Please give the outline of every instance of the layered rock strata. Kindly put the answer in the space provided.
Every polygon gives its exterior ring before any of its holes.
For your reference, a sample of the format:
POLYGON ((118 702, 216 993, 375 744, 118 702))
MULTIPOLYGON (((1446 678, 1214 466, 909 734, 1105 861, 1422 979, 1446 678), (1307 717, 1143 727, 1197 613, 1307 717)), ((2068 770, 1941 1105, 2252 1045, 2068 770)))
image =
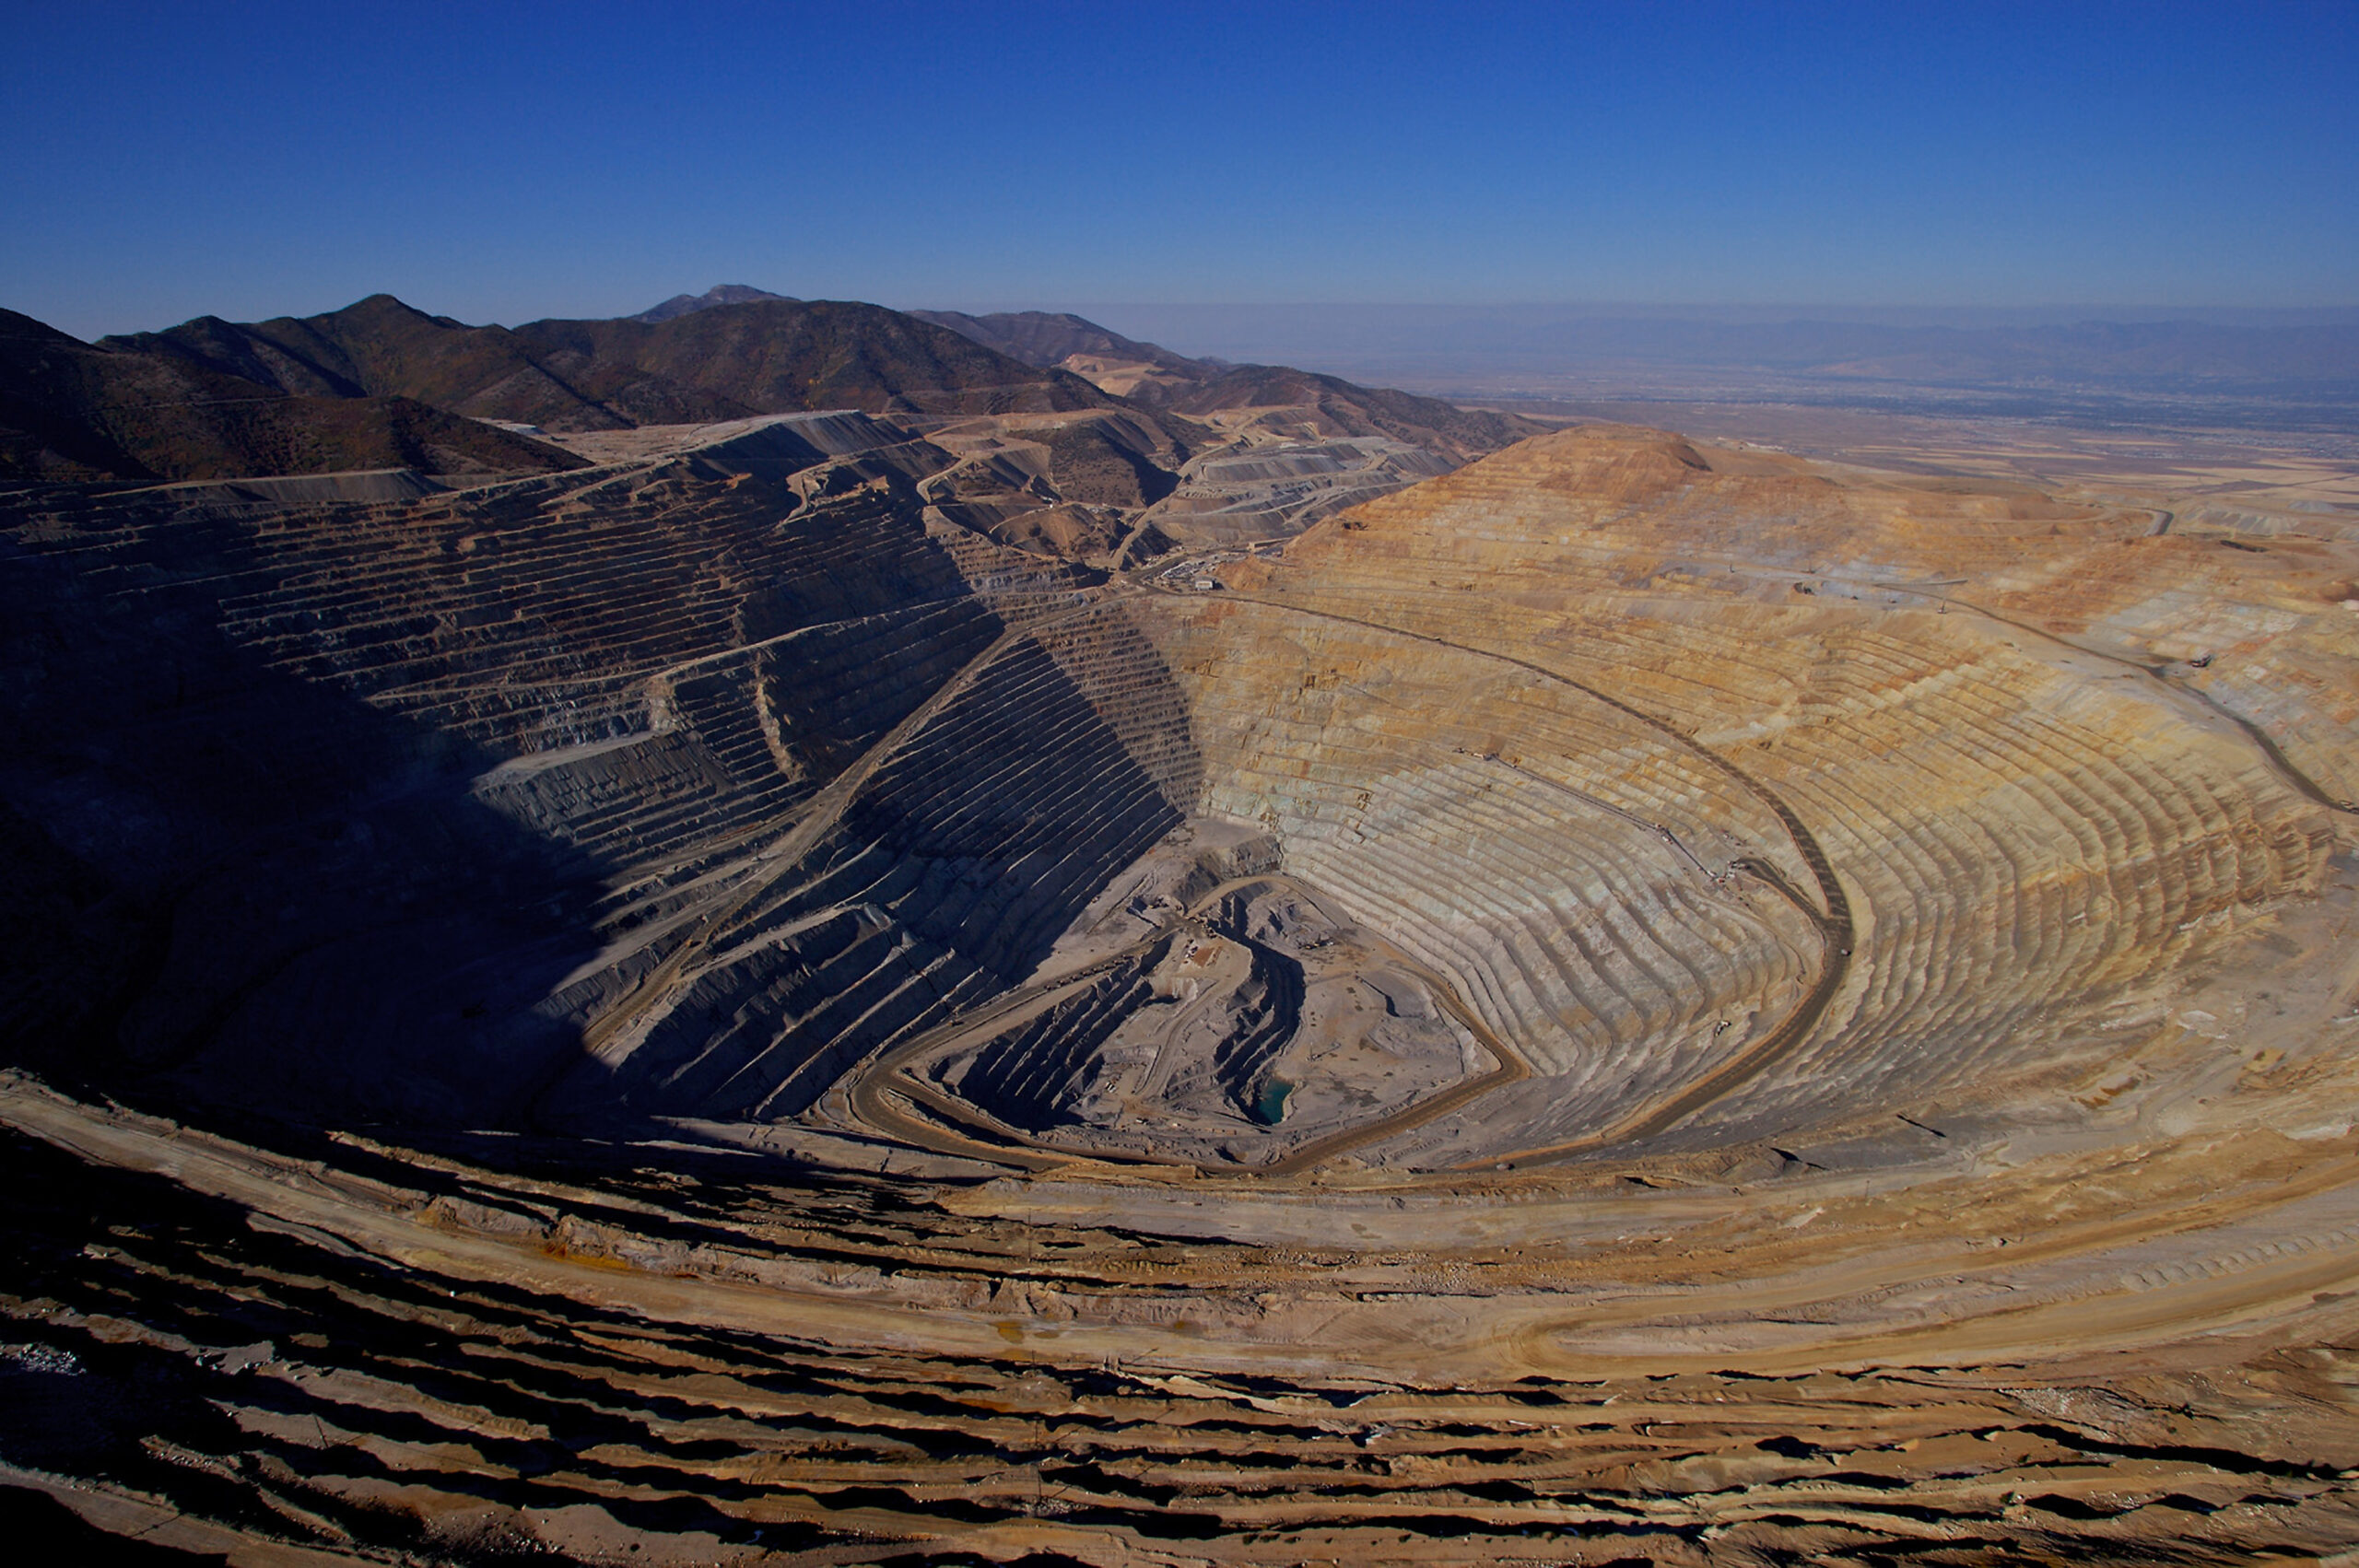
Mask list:
POLYGON ((2153 504, 1866 474, 1628 429, 1568 430, 1326 520, 1278 550, 1111 577, 961 525, 937 480, 978 461, 880 419, 828 415, 731 428, 578 473, 390 497, 34 487, 8 498, 6 847, 11 1075, 0 1087, 13 1208, 0 1480, 97 1527, 202 1552, 316 1551, 352 1560, 1315 1562, 2246 1561, 2327 1555, 2353 1539, 2359 1000, 2353 783, 2359 778, 2359 540, 2328 514, 2232 534, 2153 504))

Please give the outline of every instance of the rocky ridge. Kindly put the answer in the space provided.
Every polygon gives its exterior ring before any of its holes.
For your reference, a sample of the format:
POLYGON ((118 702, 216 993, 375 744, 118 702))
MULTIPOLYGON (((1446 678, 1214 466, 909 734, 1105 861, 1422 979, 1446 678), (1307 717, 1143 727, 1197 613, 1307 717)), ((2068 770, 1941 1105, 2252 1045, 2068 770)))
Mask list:
POLYGON ((581 466, 579 460, 545 443, 458 416, 406 394, 374 395, 339 388, 318 394, 252 362, 205 361, 134 345, 94 347, 15 312, 0 311, 0 481, 177 480, 396 469, 439 476, 552 472, 581 466))
POLYGON ((0 459, 11 472, 53 479, 253 478, 370 467, 468 480, 572 466, 572 453, 620 459, 710 441, 709 427, 785 413, 849 408, 895 416, 964 461, 935 477, 928 497, 961 525, 1036 554, 1128 566, 1186 543, 1282 538, 1342 508, 1449 468, 1543 427, 1536 423, 1288 370, 1189 360, 1069 316, 973 317, 788 298, 725 285, 621 319, 477 326, 424 313, 383 294, 323 315, 240 324, 212 317, 88 345, 20 317, 0 367, 0 459))

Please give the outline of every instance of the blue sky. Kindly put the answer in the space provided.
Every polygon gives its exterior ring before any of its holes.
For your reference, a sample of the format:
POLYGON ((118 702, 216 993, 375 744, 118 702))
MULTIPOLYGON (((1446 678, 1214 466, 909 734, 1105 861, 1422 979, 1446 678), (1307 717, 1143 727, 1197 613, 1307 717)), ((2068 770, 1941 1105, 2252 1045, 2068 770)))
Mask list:
POLYGON ((2066 5, 1458 5, 898 4, 634 6, 0 3, 0 302, 84 335, 167 324, 206 310, 238 319, 331 309, 378 289, 469 321, 619 313, 720 281, 909 306, 1275 301, 1398 302, 1615 301, 1839 304, 2356 305, 2359 290, 2359 3, 2066 5))

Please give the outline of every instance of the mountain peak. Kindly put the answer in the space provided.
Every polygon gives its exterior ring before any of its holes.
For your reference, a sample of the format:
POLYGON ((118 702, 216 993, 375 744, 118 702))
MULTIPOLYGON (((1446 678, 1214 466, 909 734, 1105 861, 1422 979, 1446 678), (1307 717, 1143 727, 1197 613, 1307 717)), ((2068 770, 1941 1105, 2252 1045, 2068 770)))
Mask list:
POLYGON ((720 306, 767 300, 794 301, 792 298, 740 284, 723 284, 713 287, 701 295, 680 294, 628 319, 649 323, 659 323, 680 316, 720 306))

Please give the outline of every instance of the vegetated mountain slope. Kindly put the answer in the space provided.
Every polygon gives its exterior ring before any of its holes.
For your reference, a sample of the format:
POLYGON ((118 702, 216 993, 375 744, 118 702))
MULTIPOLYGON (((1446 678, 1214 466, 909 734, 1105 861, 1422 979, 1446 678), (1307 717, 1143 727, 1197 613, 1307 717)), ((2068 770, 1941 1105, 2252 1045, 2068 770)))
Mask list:
POLYGON ((710 307, 652 324, 636 320, 538 322, 516 330, 543 364, 585 384, 628 369, 658 377, 671 387, 726 403, 747 414, 847 407, 945 414, 1049 412, 1115 405, 1115 399, 1075 375, 1027 366, 946 329, 885 308, 858 302, 771 300, 710 307))
POLYGON ((210 369, 319 395, 404 395, 470 416, 579 431, 707 421, 829 407, 964 413, 1069 409, 1106 405, 1113 400, 1077 377, 1023 365, 939 327, 869 304, 769 298, 708 307, 660 320, 542 321, 516 328, 468 325, 379 295, 320 316, 239 325, 205 317, 163 333, 108 340, 105 346, 175 355, 210 369))
POLYGON ((555 448, 440 410, 411 397, 366 395, 315 373, 280 375, 261 358, 256 345, 206 326, 190 334, 214 350, 201 355, 178 345, 117 339, 91 346, 21 314, 0 310, 0 474, 61 479, 182 479, 307 474, 406 466, 428 474, 557 471, 582 466, 581 459, 555 448))
POLYGON ((1520 415, 1464 409, 1442 401, 1389 389, 1364 387, 1340 378, 1283 367, 1250 366, 1232 367, 1200 383, 1173 392, 1168 405, 1176 412, 1200 417, 1223 412, 1262 407, 1299 409, 1321 436, 1383 436, 1426 447, 1459 464, 1550 428, 1542 423, 1520 415))
POLYGON ((472 417, 526 423, 557 430, 592 430, 731 418, 766 411, 741 400, 690 389, 623 361, 593 362, 590 356, 552 351, 503 326, 475 326, 422 312, 388 295, 375 295, 337 311, 241 325, 205 317, 162 333, 108 340, 108 345, 181 355, 213 369, 278 385, 288 391, 334 396, 405 395, 472 417))
POLYGON ((955 311, 915 310, 908 313, 954 331, 1027 363, 1044 368, 1060 367, 1075 355, 1119 361, 1143 363, 1193 377, 1212 375, 1224 368, 1220 362, 1192 359, 1154 344, 1133 340, 1072 313, 1034 311, 990 313, 979 316, 955 311))
POLYGON ((793 298, 744 285, 725 284, 716 286, 701 295, 678 294, 646 310, 636 313, 628 319, 650 323, 659 323, 685 314, 718 306, 766 300, 793 301, 793 298))
MULTIPOLYGON (((338 310, 305 318, 278 318, 257 323, 231 323, 206 316, 164 332, 103 340, 101 345, 181 355, 210 368, 277 385, 288 392, 335 396, 402 395, 470 416, 529 423, 555 429, 616 428, 638 422, 626 409, 606 406, 599 392, 587 392, 540 366, 532 349, 503 326, 474 326, 421 311, 381 293, 338 310)), ((668 409, 683 418, 731 416, 741 410, 715 405, 695 409, 684 404, 668 409)), ((660 392, 641 402, 664 408, 660 392)), ((601 392, 621 393, 625 387, 609 384, 601 392)))
MULTIPOLYGON (((859 302, 797 300, 729 284, 621 320, 544 320, 514 328, 471 325, 378 295, 328 314, 239 324, 210 317, 102 344, 179 379, 230 386, 224 405, 280 394, 323 400, 406 397, 452 414, 578 436, 846 407, 912 417, 967 462, 929 497, 959 508, 957 521, 1039 552, 1131 558, 1184 538, 1282 537, 1338 506, 1485 453, 1544 427, 1534 422, 1290 369, 1193 360, 1067 314, 909 314, 859 302), (1285 449, 1271 461, 1197 472, 1225 440, 1237 452, 1285 449), (1139 514, 1167 503, 1176 532, 1143 532, 1139 514), (1363 437, 1392 444, 1361 451, 1335 443, 1363 437)), ((229 468, 334 464, 347 449, 377 462, 405 462, 432 444, 401 426, 373 446, 256 436, 247 446, 289 456, 243 458, 229 468)), ((134 472, 128 460, 66 430, 47 471, 62 474, 134 472)), ((343 432, 357 416, 311 414, 311 422, 343 432)), ((224 473, 185 463, 136 469, 139 473, 224 473)), ((250 416, 275 430, 289 411, 250 416)))
POLYGON ((1223 362, 1193 360, 1153 344, 1134 340, 1072 314, 1037 311, 991 313, 980 317, 952 311, 911 312, 1032 365, 1059 368, 1084 377, 1101 389, 1143 405, 1160 406, 1174 394, 1225 369, 1223 362))

